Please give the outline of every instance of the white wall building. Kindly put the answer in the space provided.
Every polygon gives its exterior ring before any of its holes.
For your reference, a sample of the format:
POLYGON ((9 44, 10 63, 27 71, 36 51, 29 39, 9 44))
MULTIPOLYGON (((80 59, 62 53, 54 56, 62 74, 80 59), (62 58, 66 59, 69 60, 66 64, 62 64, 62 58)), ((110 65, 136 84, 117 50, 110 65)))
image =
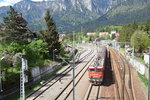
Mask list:
POLYGON ((144 54, 144 60, 146 64, 149 64, 149 55, 145 53, 144 54))

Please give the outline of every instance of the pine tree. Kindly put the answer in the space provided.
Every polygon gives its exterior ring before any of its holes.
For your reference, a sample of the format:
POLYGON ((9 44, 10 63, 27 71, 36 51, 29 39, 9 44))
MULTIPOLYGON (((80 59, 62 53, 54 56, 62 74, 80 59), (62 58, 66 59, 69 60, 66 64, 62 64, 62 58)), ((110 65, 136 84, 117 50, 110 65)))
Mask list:
POLYGON ((59 36, 59 35, 57 31, 56 30, 56 26, 51 16, 49 11, 47 9, 47 11, 44 18, 46 22, 47 29, 43 34, 42 36, 44 41, 48 43, 49 52, 50 56, 51 54, 52 56, 55 49, 58 50, 54 53, 57 54, 60 52, 60 45, 61 47, 59 40, 58 42, 59 36))
POLYGON ((150 28, 150 19, 148 19, 145 24, 145 26, 144 30, 146 31, 149 36, 150 36, 150 32, 149 34, 150 28))
POLYGON ((28 28, 27 29, 27 24, 26 20, 21 16, 23 15, 14 10, 15 9, 11 6, 10 5, 10 9, 11 10, 7 11, 8 16, 6 17, 4 17, 4 25, 5 29, 4 32, 6 33, 7 37, 6 39, 12 42, 13 41, 17 42, 18 43, 26 43, 27 41, 27 35, 28 35, 30 34, 27 34, 28 28))
POLYGON ((132 29, 137 30, 138 29, 138 25, 136 21, 134 20, 131 25, 132 29))

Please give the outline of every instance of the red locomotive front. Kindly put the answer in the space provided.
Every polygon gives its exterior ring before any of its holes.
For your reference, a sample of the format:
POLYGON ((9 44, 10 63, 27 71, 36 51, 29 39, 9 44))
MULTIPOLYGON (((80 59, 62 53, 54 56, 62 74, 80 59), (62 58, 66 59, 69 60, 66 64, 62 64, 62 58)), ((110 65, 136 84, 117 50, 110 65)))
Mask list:
POLYGON ((101 84, 103 80, 104 72, 103 71, 103 67, 98 67, 90 66, 88 70, 88 73, 89 81, 94 84, 101 84))
POLYGON ((89 66, 88 71, 88 77, 89 81, 93 84, 101 84, 103 82, 104 74, 105 67, 106 55, 106 47, 103 47, 99 48, 99 53, 98 51, 97 56, 94 62, 94 64, 89 66))

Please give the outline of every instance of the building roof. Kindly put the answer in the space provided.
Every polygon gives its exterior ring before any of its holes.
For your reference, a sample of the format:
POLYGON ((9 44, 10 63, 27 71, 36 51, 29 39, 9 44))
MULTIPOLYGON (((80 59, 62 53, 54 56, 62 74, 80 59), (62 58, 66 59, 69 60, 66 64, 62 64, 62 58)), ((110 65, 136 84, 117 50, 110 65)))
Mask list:
POLYGON ((99 35, 102 35, 109 34, 109 32, 99 32, 99 35))
POLYGON ((121 34, 119 33, 113 33, 117 36, 119 36, 121 34))
POLYGON ((87 35, 95 35, 97 33, 93 32, 88 32, 87 35))

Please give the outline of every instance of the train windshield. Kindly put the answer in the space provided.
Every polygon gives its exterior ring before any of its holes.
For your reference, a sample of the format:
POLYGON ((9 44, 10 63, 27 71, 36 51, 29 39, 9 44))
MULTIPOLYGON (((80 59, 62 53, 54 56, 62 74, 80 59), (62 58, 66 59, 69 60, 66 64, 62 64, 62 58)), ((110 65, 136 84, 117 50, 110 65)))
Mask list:
POLYGON ((95 72, 95 69, 89 69, 89 72, 95 72))
POLYGON ((96 72, 102 72, 102 69, 96 69, 96 72))

